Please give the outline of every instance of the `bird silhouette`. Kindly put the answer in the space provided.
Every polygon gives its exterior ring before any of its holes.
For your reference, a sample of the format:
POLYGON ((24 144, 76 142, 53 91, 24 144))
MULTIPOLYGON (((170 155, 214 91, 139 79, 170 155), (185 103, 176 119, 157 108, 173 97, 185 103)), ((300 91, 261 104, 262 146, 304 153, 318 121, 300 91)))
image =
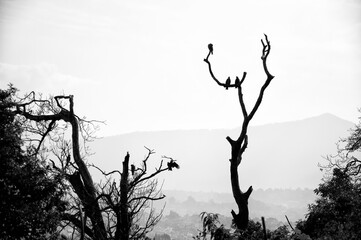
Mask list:
POLYGON ((237 75, 235 82, 235 84, 237 89, 240 85, 240 81, 237 75))
POLYGON ((171 171, 172 171, 172 167, 173 169, 174 167, 178 169, 181 167, 174 161, 176 160, 169 160, 171 161, 167 163, 168 170, 171 171))
POLYGON ((134 177, 135 169, 135 165, 131 164, 131 172, 134 177))
POLYGON ((209 43, 211 44, 208 44, 208 48, 211 54, 213 54, 213 44, 209 43))
POLYGON ((225 88, 226 88, 227 91, 228 89, 228 88, 230 85, 231 80, 230 77, 228 77, 225 84, 226 84, 225 88))

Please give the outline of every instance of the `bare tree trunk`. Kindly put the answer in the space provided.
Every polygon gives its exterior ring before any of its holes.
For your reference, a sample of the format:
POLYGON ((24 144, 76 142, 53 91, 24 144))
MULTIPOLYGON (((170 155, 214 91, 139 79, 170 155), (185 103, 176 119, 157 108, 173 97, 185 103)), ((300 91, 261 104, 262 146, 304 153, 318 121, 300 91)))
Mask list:
POLYGON ((274 77, 269 72, 266 63, 271 47, 270 42, 265 34, 265 43, 261 40, 263 47, 261 59, 263 63, 263 67, 266 74, 267 78, 261 89, 256 102, 251 112, 248 114, 243 97, 242 89, 242 85, 248 73, 244 72, 241 81, 237 76, 234 85, 231 81, 229 76, 225 83, 220 82, 215 76, 212 71, 211 64, 208 59, 211 54, 213 54, 213 44, 208 45, 209 51, 207 58, 203 60, 208 64, 210 74, 213 79, 218 85, 223 87, 227 90, 230 88, 238 88, 238 96, 244 118, 240 135, 237 140, 232 140, 229 136, 225 139, 230 143, 231 147, 230 172, 231 178, 231 183, 233 195, 238 207, 239 212, 237 215, 232 209, 231 213, 237 228, 243 230, 247 228, 249 216, 248 203, 248 199, 253 189, 251 185, 246 192, 242 192, 239 185, 238 168, 242 160, 242 156, 248 145, 248 139, 247 130, 250 122, 261 103, 263 98, 264 92, 274 77))
POLYGON ((127 240, 129 239, 130 227, 130 221, 129 214, 128 199, 129 187, 128 183, 129 169, 129 160, 130 156, 128 152, 123 162, 123 169, 120 182, 120 193, 121 191, 120 200, 120 210, 118 214, 117 212, 117 222, 118 220, 117 229, 115 235, 115 239, 120 240, 127 240))
MULTIPOLYGON (((96 189, 95 189, 93 180, 84 161, 83 160, 80 153, 79 138, 79 126, 78 117, 74 114, 73 107, 74 107, 73 96, 69 95, 70 96, 58 96, 54 97, 57 105, 60 109, 60 112, 52 115, 33 115, 26 111, 26 106, 38 100, 33 100, 28 103, 18 105, 15 113, 23 115, 27 119, 37 122, 47 121, 51 121, 46 132, 44 133, 43 138, 52 130, 53 124, 57 121, 62 120, 71 124, 72 138, 72 152, 74 161, 78 169, 74 174, 69 176, 69 181, 72 185, 76 193, 79 197, 85 209, 85 213, 90 219, 92 223, 92 237, 98 240, 102 240, 107 238, 106 231, 100 208, 98 202, 96 189), (67 99, 69 102, 69 110, 66 109, 60 104, 59 99, 67 99)), ((39 102, 45 102, 40 100, 39 100, 39 102)))
POLYGON ((87 211, 86 212, 90 218, 93 226, 93 232, 95 239, 100 240, 107 239, 106 231, 103 219, 99 205, 97 201, 96 189, 95 189, 93 180, 91 176, 87 167, 82 159, 80 154, 79 137, 79 128, 78 121, 73 111, 74 102, 73 101, 73 97, 71 94, 70 99, 70 106, 69 119, 72 126, 72 136, 73 152, 73 156, 74 160, 78 167, 83 182, 83 186, 85 194, 85 198, 82 201, 87 211))

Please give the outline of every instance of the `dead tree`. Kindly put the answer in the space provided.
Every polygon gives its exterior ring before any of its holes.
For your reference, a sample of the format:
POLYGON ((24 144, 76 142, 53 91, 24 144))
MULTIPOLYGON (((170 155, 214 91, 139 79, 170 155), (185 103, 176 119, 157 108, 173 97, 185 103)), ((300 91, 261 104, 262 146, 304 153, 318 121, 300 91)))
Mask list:
POLYGON ((104 184, 95 184, 89 170, 90 165, 86 163, 84 152, 85 147, 84 143, 90 140, 94 128, 93 121, 88 121, 77 116, 74 111, 74 99, 73 95, 65 96, 57 96, 45 100, 31 92, 31 93, 8 106, 11 111, 18 117, 28 134, 25 138, 31 145, 35 145, 34 154, 45 155, 52 151, 52 156, 59 160, 57 164, 50 159, 49 169, 64 177, 65 184, 64 188, 71 189, 68 193, 69 204, 67 212, 62 215, 62 219, 66 226, 71 227, 79 239, 94 239, 98 240, 113 239, 138 239, 143 236, 160 220, 161 214, 156 215, 153 209, 149 207, 149 202, 159 200, 165 197, 157 187, 156 177, 159 173, 179 167, 172 158, 162 157, 169 160, 167 165, 163 164, 163 159, 156 170, 149 174, 147 168, 147 162, 153 151, 149 150, 147 157, 139 168, 129 167, 129 153, 125 158, 122 172, 117 170, 107 173, 98 168, 103 174, 106 180, 104 184), (139 222, 145 209, 151 209, 144 224, 139 222), (115 174, 119 174, 118 177, 111 177, 115 174), (130 177, 129 170, 132 173, 130 177))
POLYGON ((253 189, 251 185, 245 193, 240 190, 238 174, 238 167, 242 160, 242 156, 248 145, 248 137, 247 132, 249 124, 260 105, 262 101, 264 93, 274 76, 272 76, 268 70, 266 62, 271 49, 270 41, 268 39, 267 35, 265 35, 265 42, 261 39, 262 47, 263 45, 261 60, 262 58, 263 68, 266 74, 267 78, 262 87, 255 104, 250 112, 248 112, 244 101, 242 89, 242 85, 246 77, 247 73, 245 72, 240 80, 237 75, 235 83, 231 83, 230 77, 228 77, 225 83, 220 82, 215 76, 212 70, 211 64, 209 60, 210 55, 213 54, 213 44, 208 44, 209 52, 205 60, 204 61, 208 64, 210 74, 213 80, 220 86, 226 89, 230 88, 234 88, 238 90, 238 96, 243 115, 243 119, 242 128, 238 139, 234 140, 227 136, 227 140, 231 146, 230 172, 231 178, 231 183, 233 195, 238 207, 239 212, 237 215, 232 209, 231 213, 235 224, 236 224, 237 228, 242 230, 247 228, 249 215, 248 204, 248 199, 253 189))
POLYGON ((154 151, 147 148, 148 154, 142 162, 141 166, 137 167, 132 164, 129 168, 129 162, 130 156, 128 152, 124 159, 122 171, 114 171, 107 173, 99 169, 104 176, 111 176, 118 173, 120 177, 119 185, 116 178, 107 177, 107 182, 101 188, 99 199, 104 207, 104 215, 106 216, 108 224, 107 232, 111 239, 119 239, 123 240, 134 239, 143 239, 149 231, 156 225, 161 218, 162 212, 156 213, 150 204, 154 201, 160 200, 166 197, 161 192, 161 188, 158 188, 158 183, 155 177, 159 174, 165 171, 170 171, 174 168, 179 168, 178 164, 169 168, 169 164, 176 161, 171 158, 164 156, 159 165, 153 172, 148 173, 148 160, 154 151), (168 160, 167 165, 163 164, 164 159, 168 160))

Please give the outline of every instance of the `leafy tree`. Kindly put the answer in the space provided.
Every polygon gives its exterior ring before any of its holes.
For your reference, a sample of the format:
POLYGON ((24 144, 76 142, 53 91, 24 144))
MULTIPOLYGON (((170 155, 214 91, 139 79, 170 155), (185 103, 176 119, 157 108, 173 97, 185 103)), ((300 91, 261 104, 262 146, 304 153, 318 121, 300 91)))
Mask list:
POLYGON ((292 232, 289 227, 285 225, 279 227, 273 231, 266 230, 266 227, 259 222, 251 220, 249 221, 247 229, 243 230, 239 230, 235 224, 232 224, 231 228, 227 228, 222 224, 220 223, 218 214, 203 212, 200 214, 201 218, 203 227, 193 239, 199 240, 203 240, 207 239, 212 240, 259 240, 263 239, 276 240, 312 240, 309 236, 303 233, 299 229, 295 229, 290 225, 292 232))
MULTIPOLYGON (((351 178, 354 183, 360 183, 361 179, 361 162, 360 158, 361 146, 361 116, 360 121, 351 131, 350 135, 346 138, 342 138, 337 144, 337 155, 330 155, 326 157, 327 163, 326 165, 320 165, 321 169, 326 171, 326 176, 328 172, 332 174, 334 168, 339 168, 346 172, 351 178)), ((361 108, 359 111, 361 112, 361 108)))
POLYGON ((199 232, 197 236, 196 236, 192 238, 200 240, 202 239, 206 239, 208 234, 210 236, 210 240, 216 240, 231 239, 232 235, 232 234, 229 229, 226 229, 222 223, 221 225, 218 218, 219 216, 218 214, 203 212, 200 215, 202 221, 202 225, 203 229, 199 232))
MULTIPOLYGON (((249 221, 247 229, 243 230, 239 230, 235 224, 232 224, 231 228, 227 228, 222 224, 220 223, 218 214, 203 212, 200 215, 202 222, 203 230, 199 231, 198 235, 192 238, 199 240, 205 239, 216 240, 229 240, 234 239, 255 240, 264 239, 264 231, 261 223, 251 220, 249 221)), ((270 232, 268 231, 266 236, 270 236, 270 232)))
POLYGON ((320 184, 315 191, 320 197, 315 204, 309 205, 309 212, 306 220, 298 223, 296 228, 309 235, 314 239, 361 239, 361 184, 360 179, 361 162, 358 157, 357 153, 361 151, 361 124, 359 123, 352 131, 349 137, 341 140, 338 145, 338 154, 335 156, 327 156, 328 165, 322 167, 327 173, 332 172, 332 175, 327 177, 325 182, 320 184))
POLYGON ((350 176, 347 172, 339 168, 335 168, 331 179, 322 184, 314 191, 321 197, 315 201, 317 203, 309 205, 309 212, 306 220, 298 223, 297 228, 308 235, 313 239, 360 239, 361 235, 361 186, 358 184, 353 184, 350 176))
MULTIPOLYGON (((238 239, 257 240, 259 240, 264 239, 264 235, 262 225, 260 222, 255 222, 251 220, 249 223, 248 228, 242 231, 239 231, 238 234, 239 235, 238 239)), ((269 232, 268 233, 269 235, 269 232)))
POLYGON ((284 225, 285 226, 281 226, 276 229, 272 232, 272 235, 270 239, 273 240, 287 240, 289 239, 288 235, 289 237, 289 232, 288 227, 284 225))
POLYGON ((49 239, 58 237, 57 229, 60 219, 60 215, 65 207, 65 203, 61 200, 63 193, 58 186, 60 182, 58 178, 53 178, 47 174, 47 166, 34 155, 33 156, 34 149, 30 147, 25 148, 21 139, 21 135, 23 132, 23 126, 16 120, 15 116, 9 109, 12 105, 16 89, 10 85, 9 89, 5 90, 0 90, 0 196, 0 235, 2 239, 49 239))

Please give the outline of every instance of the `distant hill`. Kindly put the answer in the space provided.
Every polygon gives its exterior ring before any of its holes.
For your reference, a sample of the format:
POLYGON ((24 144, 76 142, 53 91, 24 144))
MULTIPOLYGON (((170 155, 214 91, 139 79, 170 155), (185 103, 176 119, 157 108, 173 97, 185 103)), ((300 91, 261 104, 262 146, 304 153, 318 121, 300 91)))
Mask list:
MULTIPOLYGON (((340 137, 348 136, 348 131, 354 124, 330 114, 324 114, 319 116, 297 121, 254 126, 249 128, 249 143, 239 170, 241 188, 245 190, 252 184, 255 189, 262 188, 308 188, 313 189, 317 187, 321 180, 322 176, 317 164, 325 161, 322 157, 336 152, 336 143, 340 137)), ((193 191, 220 192, 231 192, 229 176, 230 145, 225 139, 227 135, 233 138, 238 138, 239 129, 219 129, 217 130, 183 130, 148 132, 138 132, 108 137, 94 141, 90 145, 91 149, 95 154, 88 160, 107 170, 121 167, 121 162, 128 150, 130 154, 132 163, 139 164, 147 152, 143 145, 154 150, 159 154, 150 159, 153 163, 158 164, 161 154, 175 158, 181 166, 179 170, 163 174, 160 180, 165 179, 163 189, 169 189, 193 191)))

